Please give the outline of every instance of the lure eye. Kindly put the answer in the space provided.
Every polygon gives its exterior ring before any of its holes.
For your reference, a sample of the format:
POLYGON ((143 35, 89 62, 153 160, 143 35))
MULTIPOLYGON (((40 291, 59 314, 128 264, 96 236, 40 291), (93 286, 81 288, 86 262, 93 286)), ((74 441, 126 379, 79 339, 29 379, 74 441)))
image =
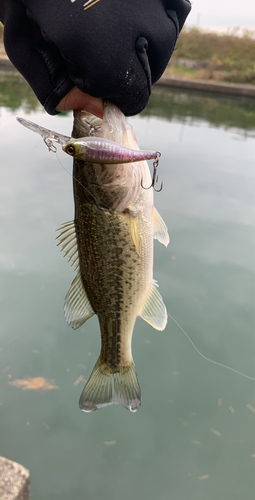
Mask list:
POLYGON ((75 152, 75 150, 74 146, 70 145, 66 148, 66 152, 70 155, 74 156, 75 152))

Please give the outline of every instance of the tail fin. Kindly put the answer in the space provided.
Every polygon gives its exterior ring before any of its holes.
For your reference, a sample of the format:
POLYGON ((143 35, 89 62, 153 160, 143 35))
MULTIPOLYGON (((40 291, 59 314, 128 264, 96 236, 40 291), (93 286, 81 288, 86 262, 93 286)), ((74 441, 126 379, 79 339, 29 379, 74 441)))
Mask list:
POLYGON ((131 363, 129 367, 122 371, 113 373, 110 371, 102 371, 100 357, 95 366, 87 383, 84 388, 80 398, 79 405, 80 409, 86 412, 90 412, 113 404, 119 404, 133 412, 137 411, 141 404, 141 391, 133 361, 131 363))

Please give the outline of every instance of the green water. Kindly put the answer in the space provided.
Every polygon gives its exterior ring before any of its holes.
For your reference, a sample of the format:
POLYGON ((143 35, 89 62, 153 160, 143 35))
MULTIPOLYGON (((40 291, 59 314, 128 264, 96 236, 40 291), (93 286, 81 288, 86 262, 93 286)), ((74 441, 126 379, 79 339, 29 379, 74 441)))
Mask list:
MULTIPOLYGON (((63 317, 63 301, 75 273, 56 248, 55 229, 73 217, 72 180, 53 153, 48 152, 40 137, 19 125, 14 118, 20 116, 67 135, 71 132, 72 115, 49 117, 38 104, 23 79, 2 73, 0 80, 0 219, 1 223, 0 278, 0 454, 21 463, 30 470, 32 500, 89 500, 101 498, 108 500, 128 500, 133 497, 149 500, 249 500, 254 498, 255 418, 254 382, 202 358, 170 317, 164 332, 157 332, 139 318, 136 323, 133 340, 133 353, 142 390, 143 401, 140 410, 133 414, 116 405, 86 415, 77 408, 83 382, 76 384, 79 377, 88 378, 100 350, 100 337, 97 317, 92 318, 75 333, 68 327, 63 317), (8 382, 29 377, 44 377, 55 382, 59 389, 23 391, 8 382)), ((178 91, 167 91, 157 87, 147 110, 139 117, 131 119, 142 149, 154 147, 162 152, 159 168, 159 180, 164 182, 163 192, 155 194, 155 204, 169 228, 171 243, 167 249, 155 241, 154 277, 158 282, 169 313, 189 335, 196 347, 205 356, 255 378, 254 305, 254 189, 255 121, 254 101, 178 91)), ((64 167, 71 173, 72 159, 60 151, 58 155, 64 167)))

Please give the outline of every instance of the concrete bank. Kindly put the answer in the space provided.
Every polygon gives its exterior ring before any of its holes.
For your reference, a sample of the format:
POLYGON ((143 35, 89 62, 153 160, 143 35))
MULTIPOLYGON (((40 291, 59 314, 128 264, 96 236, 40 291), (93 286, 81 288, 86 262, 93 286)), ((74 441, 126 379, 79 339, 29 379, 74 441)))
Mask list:
POLYGON ((157 83, 157 85, 168 87, 190 90, 211 92, 229 95, 239 96, 243 96, 255 98, 255 85, 245 84, 239 84, 224 82, 213 82, 204 80, 192 79, 180 79, 174 78, 166 74, 164 74, 157 83))
POLYGON ((12 67, 12 68, 14 67, 8 57, 9 56, 4 55, 0 55, 0 66, 4 68, 4 67, 8 68, 12 67))
MULTIPOLYGON (((239 96, 243 96, 255 98, 255 85, 243 84, 239 84, 224 82, 213 82, 204 80, 192 79, 180 79, 172 77, 165 73, 156 84, 162 86, 189 90, 202 91, 224 94, 229 95, 239 96)), ((0 55, 0 69, 15 69, 11 62, 6 55, 0 55)))
POLYGON ((30 497, 29 492, 29 471, 21 465, 17 463, 7 459, 3 457, 0 457, 0 500, 29 500, 30 497))

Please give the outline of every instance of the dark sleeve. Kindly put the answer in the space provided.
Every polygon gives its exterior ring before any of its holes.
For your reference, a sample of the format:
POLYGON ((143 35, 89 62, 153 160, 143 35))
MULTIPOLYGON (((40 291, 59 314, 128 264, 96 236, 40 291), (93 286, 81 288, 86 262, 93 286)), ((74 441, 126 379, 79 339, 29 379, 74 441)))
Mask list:
POLYGON ((7 54, 15 66, 26 79, 48 113, 53 114, 58 103, 75 84, 83 91, 95 97, 101 97, 109 100, 119 107, 127 116, 139 113, 147 105, 153 84, 158 80, 164 71, 172 54, 177 38, 191 7, 189 0, 27 0, 0 0, 0 19, 4 25, 4 41, 7 54))

